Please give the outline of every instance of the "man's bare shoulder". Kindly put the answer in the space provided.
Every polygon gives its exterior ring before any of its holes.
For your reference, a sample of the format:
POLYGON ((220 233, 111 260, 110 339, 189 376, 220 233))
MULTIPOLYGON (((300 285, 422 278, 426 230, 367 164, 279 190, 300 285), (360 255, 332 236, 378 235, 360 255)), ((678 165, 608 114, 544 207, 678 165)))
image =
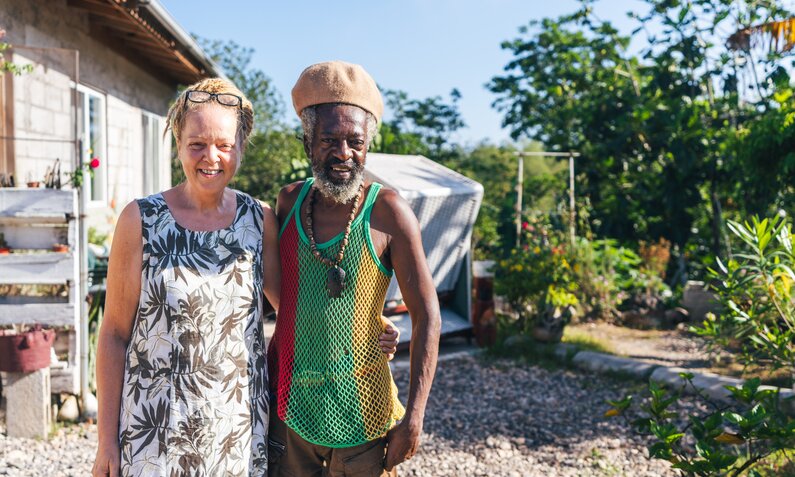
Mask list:
POLYGON ((296 199, 304 185, 306 181, 302 179, 301 181, 297 181, 282 187, 279 194, 279 198, 288 198, 292 197, 294 201, 296 199))
POLYGON ((289 213, 296 201, 306 181, 297 181, 282 187, 279 193, 276 206, 278 216, 281 221, 289 213))
POLYGON ((385 232, 391 235, 398 235, 406 232, 417 224, 416 218, 409 204, 396 190, 384 187, 380 190, 373 207, 371 215, 372 221, 377 223, 385 232))

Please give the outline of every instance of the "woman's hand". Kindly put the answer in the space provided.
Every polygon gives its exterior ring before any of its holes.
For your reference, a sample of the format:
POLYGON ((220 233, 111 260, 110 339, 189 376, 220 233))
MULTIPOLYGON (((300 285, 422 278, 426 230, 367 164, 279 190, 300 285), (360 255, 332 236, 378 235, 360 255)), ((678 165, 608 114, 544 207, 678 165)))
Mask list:
POLYGON ((398 329, 391 320, 383 316, 381 318, 384 328, 384 332, 379 337, 379 345, 383 353, 387 355, 387 359, 391 361, 396 353, 399 340, 400 333, 398 329))
POLYGON ((107 445, 99 446, 97 452, 94 465, 92 469, 92 477, 119 477, 120 455, 120 450, 118 445, 114 443, 107 445))

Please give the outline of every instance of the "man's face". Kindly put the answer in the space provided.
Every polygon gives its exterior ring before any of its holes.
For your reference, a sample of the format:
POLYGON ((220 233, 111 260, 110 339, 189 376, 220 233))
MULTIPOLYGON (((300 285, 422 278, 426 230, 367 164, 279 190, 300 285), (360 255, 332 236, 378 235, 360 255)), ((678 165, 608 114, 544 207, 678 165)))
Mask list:
POLYGON ((318 190, 325 196, 339 203, 346 203, 355 197, 364 178, 364 167, 368 145, 367 130, 367 114, 362 108, 344 104, 325 104, 318 107, 316 113, 316 122, 311 144, 305 144, 307 155, 311 159, 313 172, 318 190))

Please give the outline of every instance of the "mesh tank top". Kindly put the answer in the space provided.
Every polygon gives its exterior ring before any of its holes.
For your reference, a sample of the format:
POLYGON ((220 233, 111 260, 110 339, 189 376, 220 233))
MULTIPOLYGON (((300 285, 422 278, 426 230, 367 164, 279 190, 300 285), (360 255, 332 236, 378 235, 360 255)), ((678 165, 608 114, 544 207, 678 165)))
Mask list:
MULTIPOLYGON (((282 275, 280 308, 270 354, 273 358, 271 374, 276 387, 278 417, 309 443, 331 447, 352 447, 383 436, 406 413, 397 396, 397 391, 385 356, 378 347, 378 337, 383 331, 381 314, 392 273, 383 266, 376 254, 370 235, 370 214, 381 186, 375 182, 371 185, 362 209, 352 223, 348 243, 341 266, 347 273, 345 289, 339 298, 329 298, 326 288, 327 266, 312 255, 307 237, 300 220, 300 208, 313 182, 308 178, 280 232, 280 248, 282 275)), ((316 247, 327 257, 336 256, 345 232, 316 247)))

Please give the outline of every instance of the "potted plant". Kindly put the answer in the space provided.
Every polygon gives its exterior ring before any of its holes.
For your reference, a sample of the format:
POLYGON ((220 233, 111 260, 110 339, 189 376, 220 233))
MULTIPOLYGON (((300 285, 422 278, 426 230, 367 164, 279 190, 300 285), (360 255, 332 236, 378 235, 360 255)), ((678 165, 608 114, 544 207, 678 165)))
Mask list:
POLYGON ((23 326, 21 330, 14 328, 7 330, 0 330, 0 371, 23 373, 31 372, 50 366, 51 348, 55 338, 55 329, 45 329, 40 325, 35 325, 31 328, 27 329, 23 326))
POLYGON ((557 343, 561 341, 565 327, 576 314, 576 308, 578 301, 575 295, 561 288, 550 285, 544 297, 537 307, 539 312, 534 317, 531 333, 535 340, 548 343, 557 343))
POLYGON ((55 243, 52 247, 52 251, 55 252, 60 253, 64 253, 69 251, 69 246, 66 244, 59 243, 55 243))
POLYGON ((11 248, 10 248, 5 240, 4 234, 0 231, 0 255, 6 255, 10 254, 11 248))

